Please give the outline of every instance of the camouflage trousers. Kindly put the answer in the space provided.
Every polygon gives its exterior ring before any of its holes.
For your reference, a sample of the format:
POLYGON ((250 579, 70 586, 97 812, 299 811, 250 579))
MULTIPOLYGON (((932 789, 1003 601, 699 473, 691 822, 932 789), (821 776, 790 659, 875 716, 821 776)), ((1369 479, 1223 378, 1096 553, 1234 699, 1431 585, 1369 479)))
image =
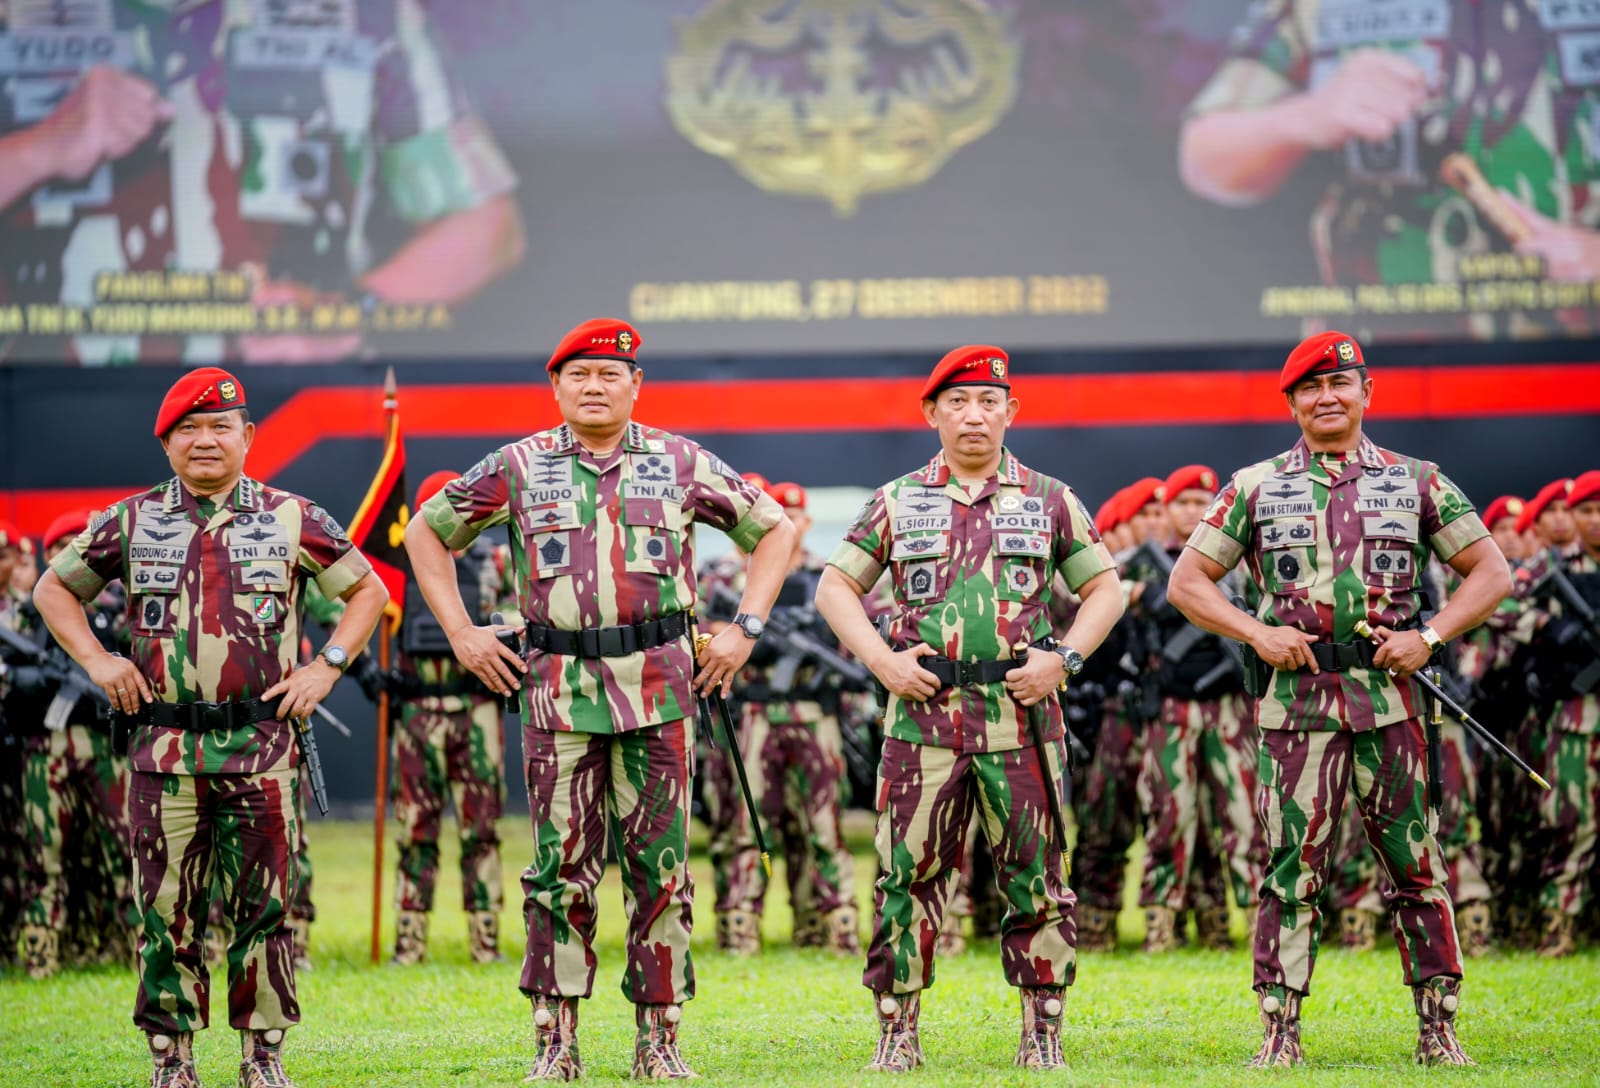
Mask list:
POLYGON ((468 912, 500 912, 503 902, 500 845, 497 823, 503 812, 505 796, 503 720, 499 701, 486 697, 448 696, 410 700, 401 705, 401 727, 395 738, 396 799, 395 804, 399 853, 396 895, 399 911, 432 911, 439 866, 439 840, 444 808, 453 798, 460 835, 463 909, 468 912))
MULTIPOLYGON (((15 736, 0 735, 0 966, 16 962, 24 900, 24 874, 29 854, 26 848, 23 794, 23 771, 25 760, 23 748, 15 736)), ((0 721, 0 734, 6 729, 15 729, 17 724, 0 721)))
POLYGON ((1074 817, 1078 830, 1070 883, 1080 902, 1114 914, 1121 910, 1128 855, 1140 825, 1136 785, 1143 760, 1144 732, 1123 711, 1115 700, 1108 701, 1090 765, 1086 768, 1081 789, 1074 796, 1074 817))
POLYGON ((1405 982, 1411 986, 1437 975, 1462 976, 1461 955, 1434 820, 1426 805, 1424 736, 1421 722, 1415 718, 1369 731, 1308 732, 1278 729, 1261 730, 1259 809, 1270 855, 1262 886, 1255 945, 1254 987, 1279 986, 1307 994, 1322 928, 1318 908, 1330 874, 1336 832, 1351 796, 1361 812, 1366 838, 1373 847, 1394 894, 1392 926, 1401 957, 1405 982))
MULTIPOLYGON (((1447 889, 1454 907, 1490 901, 1492 895, 1479 857, 1478 840, 1469 818, 1475 809, 1476 781, 1470 769, 1464 726, 1447 718, 1440 730, 1441 803, 1437 819, 1436 835, 1444 860, 1447 889)), ((1379 870, 1377 857, 1365 839, 1358 810, 1348 805, 1339 832, 1339 844, 1334 853, 1334 872, 1328 890, 1328 905, 1335 909, 1356 909, 1380 914, 1393 892, 1379 870)))
MULTIPOLYGON (((1537 908, 1543 881, 1542 866, 1549 853, 1540 809, 1547 794, 1508 761, 1487 754, 1477 762, 1478 810, 1481 832, 1480 849, 1486 880, 1503 914, 1537 908)), ((1507 744, 1535 769, 1545 766, 1548 739, 1544 733, 1544 721, 1529 712, 1505 737, 1507 744)))
POLYGON ((131 853, 126 811, 127 763, 112 752, 109 735, 88 726, 75 724, 28 739, 29 756, 25 773, 26 839, 30 860, 25 922, 61 931, 66 925, 70 882, 76 879, 109 891, 111 900, 97 921, 130 928, 138 924, 129 872, 131 853))
POLYGON ((1253 906, 1265 858, 1265 840, 1255 812, 1257 743, 1253 715, 1243 693, 1216 700, 1197 701, 1163 697, 1159 718, 1146 729, 1143 761, 1138 781, 1138 796, 1145 819, 1146 855, 1140 901, 1142 906, 1165 906, 1175 910, 1197 907, 1187 897, 1205 841, 1217 834, 1236 905, 1253 906))
POLYGON ((1010 985, 1021 987, 1060 986, 1073 983, 1076 965, 1075 895, 1065 886, 1062 844, 1055 843, 1045 796, 1046 783, 1059 783, 1064 764, 1064 742, 1053 743, 1044 754, 1032 747, 993 753, 967 753, 887 738, 878 774, 878 815, 875 838, 878 866, 873 930, 862 983, 876 994, 921 991, 933 982, 935 944, 963 855, 968 822, 975 809, 994 854, 995 878, 1009 905, 1001 925, 1001 966, 1010 985))
POLYGON ((613 735, 559 732, 523 727, 523 741, 535 856, 522 875, 527 942, 520 986, 524 993, 584 997, 591 995, 597 964, 594 942, 597 912, 596 889, 603 873, 608 833, 620 862, 627 929, 623 994, 635 1004, 677 1004, 694 997, 694 975, 689 949, 694 891, 687 858, 690 785, 694 770, 694 752, 689 720, 681 720, 613 735))
MULTIPOLYGON (((784 856, 791 905, 796 918, 814 918, 855 902, 854 863, 844 844, 841 825, 840 785, 844 775, 843 741, 838 716, 826 715, 813 722, 769 723, 762 704, 744 704, 738 742, 747 769, 753 798, 767 832, 784 856)), ((745 910, 762 913, 767 886, 750 818, 742 797, 736 797, 728 817, 725 874, 719 872, 716 910, 745 910)))
POLYGON ((1574 916, 1581 914, 1594 891, 1590 880, 1597 860, 1597 843, 1600 839, 1600 732, 1595 728, 1600 714, 1600 696, 1590 695, 1564 702, 1552 717, 1543 775, 1553 787, 1540 798, 1540 813, 1546 848, 1542 870, 1541 908, 1574 916))
POLYGON ((299 1021, 293 964, 293 936, 286 919, 299 875, 293 859, 300 821, 297 808, 299 768, 285 768, 260 774, 199 776, 130 772, 129 821, 134 847, 136 902, 142 917, 138 956, 140 979, 133 1020, 144 1031, 168 1033, 201 1029, 209 1025, 209 978, 204 955, 205 921, 213 878, 218 879, 234 930, 227 952, 229 1024, 238 1029, 285 1028, 299 1021))
MULTIPOLYGON (((315 920, 316 914, 313 898, 313 864, 310 858, 307 815, 314 801, 308 776, 301 775, 299 788, 295 792, 296 837, 294 851, 294 863, 296 878, 291 887, 291 897, 288 903, 288 917, 309 923, 315 920)), ((208 916, 208 928, 232 937, 231 912, 223 885, 223 875, 220 870, 214 874, 208 916)))

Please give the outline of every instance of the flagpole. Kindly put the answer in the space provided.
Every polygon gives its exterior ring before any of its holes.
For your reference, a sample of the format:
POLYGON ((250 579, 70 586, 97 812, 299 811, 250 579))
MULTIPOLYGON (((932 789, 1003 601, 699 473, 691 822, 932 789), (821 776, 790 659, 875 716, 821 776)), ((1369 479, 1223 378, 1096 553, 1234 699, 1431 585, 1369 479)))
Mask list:
MULTIPOLYGON (((376 965, 381 961, 382 895, 384 867, 385 827, 388 798, 388 765, 390 710, 389 693, 386 686, 380 693, 377 710, 377 736, 374 831, 374 860, 372 894, 370 952, 372 963, 376 965)), ((385 376, 383 409, 386 417, 386 456, 397 435, 398 419, 398 395, 394 369, 390 365, 385 376)), ((389 673, 395 618, 401 602, 391 600, 380 620, 379 665, 386 678, 389 673)))

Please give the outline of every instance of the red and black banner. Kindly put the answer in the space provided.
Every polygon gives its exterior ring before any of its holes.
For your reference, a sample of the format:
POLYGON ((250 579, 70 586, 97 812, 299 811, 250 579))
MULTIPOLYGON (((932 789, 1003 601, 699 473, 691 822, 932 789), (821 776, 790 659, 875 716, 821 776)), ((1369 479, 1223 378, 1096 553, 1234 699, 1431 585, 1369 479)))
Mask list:
POLYGON ((391 367, 384 388, 385 439, 382 458, 378 469, 349 526, 350 539, 370 560, 390 595, 390 608, 398 609, 409 573, 409 565, 404 543, 404 532, 409 513, 405 477, 406 457, 393 372, 391 367))

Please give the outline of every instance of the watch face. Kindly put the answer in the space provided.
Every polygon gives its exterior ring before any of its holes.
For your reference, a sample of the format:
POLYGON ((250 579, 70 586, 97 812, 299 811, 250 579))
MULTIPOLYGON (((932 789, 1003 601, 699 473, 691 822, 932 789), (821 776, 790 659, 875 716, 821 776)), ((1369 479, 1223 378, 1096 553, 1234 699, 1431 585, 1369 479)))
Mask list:
POLYGON ((347 661, 347 654, 341 647, 335 646, 330 646, 323 651, 323 655, 327 662, 337 668, 345 665, 347 661))
POLYGON ((764 621, 756 617, 746 616, 738 623, 749 638, 759 638, 764 631, 764 621))

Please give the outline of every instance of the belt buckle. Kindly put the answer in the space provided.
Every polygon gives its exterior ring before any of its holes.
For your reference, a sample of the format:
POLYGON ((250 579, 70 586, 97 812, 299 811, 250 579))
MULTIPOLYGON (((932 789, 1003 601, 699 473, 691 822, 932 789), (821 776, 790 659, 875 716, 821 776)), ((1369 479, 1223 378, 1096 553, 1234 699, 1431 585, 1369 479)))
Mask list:
POLYGON ((981 673, 977 662, 958 661, 954 662, 956 669, 956 686, 964 687, 976 685, 980 682, 981 673))
POLYGON ((196 706, 197 725, 203 726, 207 731, 225 728, 231 725, 226 704, 207 702, 198 702, 196 706))
POLYGON ((630 651, 626 648, 624 632, 629 628, 621 627, 598 628, 596 640, 598 656, 607 657, 622 656, 630 651))

